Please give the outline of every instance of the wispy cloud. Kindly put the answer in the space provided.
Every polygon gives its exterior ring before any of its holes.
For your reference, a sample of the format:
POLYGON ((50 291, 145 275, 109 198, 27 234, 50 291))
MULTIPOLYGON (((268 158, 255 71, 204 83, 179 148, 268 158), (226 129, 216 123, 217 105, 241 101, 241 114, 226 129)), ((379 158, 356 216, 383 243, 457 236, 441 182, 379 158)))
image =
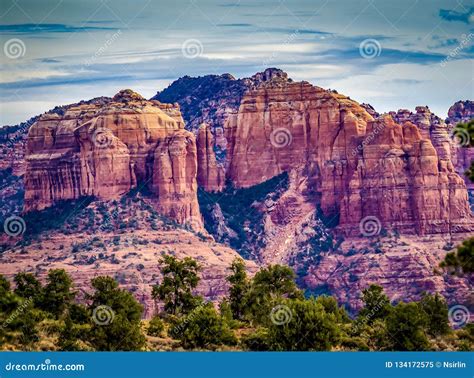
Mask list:
POLYGON ((116 30, 116 28, 109 27, 89 26, 75 26, 63 24, 35 24, 30 23, 26 24, 22 24, 0 25, 0 34, 11 35, 38 34, 39 33, 70 33, 91 31, 104 30, 116 30))
POLYGON ((454 10, 450 10, 442 9, 439 12, 439 16, 443 19, 447 21, 462 22, 467 24, 472 23, 474 23, 474 7, 471 7, 470 9, 465 12, 459 12, 454 10))
POLYGON ((227 24, 217 24, 217 26, 222 27, 251 27, 254 25, 247 23, 229 23, 227 24))

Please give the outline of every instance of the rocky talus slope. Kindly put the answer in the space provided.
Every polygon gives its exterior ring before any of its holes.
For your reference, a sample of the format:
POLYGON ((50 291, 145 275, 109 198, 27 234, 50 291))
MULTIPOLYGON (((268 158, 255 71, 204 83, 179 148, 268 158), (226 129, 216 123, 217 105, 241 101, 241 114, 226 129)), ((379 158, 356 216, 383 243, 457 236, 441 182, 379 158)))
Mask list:
MULTIPOLYGON (((100 275, 107 275, 116 279, 121 286, 131 291, 144 306, 145 310, 144 317, 151 318, 157 309, 151 295, 153 285, 162 281, 159 262, 163 254, 172 254, 181 259, 188 257, 195 259, 201 267, 201 282, 195 292, 208 300, 219 301, 226 293, 228 286, 226 278, 229 274, 229 267, 238 254, 230 248, 214 242, 211 238, 193 230, 191 225, 182 226, 170 219, 163 216, 157 211, 153 196, 132 192, 119 200, 83 202, 85 200, 65 202, 41 212, 34 212, 24 215, 26 229, 22 240, 0 254, 0 272, 12 281, 14 275, 20 271, 31 272, 43 282, 50 269, 65 269, 73 278, 79 298, 92 291, 90 284, 91 279, 100 275)), ((258 267, 251 261, 245 261, 250 274, 254 273, 258 267)))

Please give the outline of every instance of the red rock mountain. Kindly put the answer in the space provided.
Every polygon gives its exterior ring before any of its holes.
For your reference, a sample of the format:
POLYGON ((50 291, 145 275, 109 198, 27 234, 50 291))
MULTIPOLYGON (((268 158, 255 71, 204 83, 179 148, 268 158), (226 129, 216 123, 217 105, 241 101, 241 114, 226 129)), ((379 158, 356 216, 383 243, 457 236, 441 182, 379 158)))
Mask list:
POLYGON ((134 188, 146 186, 157 197, 157 207, 162 214, 183 223, 191 219, 201 219, 196 195, 197 153, 194 135, 184 129, 184 123, 178 107, 144 99, 129 89, 119 93, 105 104, 93 103, 69 107, 62 116, 55 113, 43 114, 29 130, 26 150, 25 196, 24 211, 41 210, 63 200, 77 199, 84 196, 92 196, 105 200, 117 198, 134 188))
POLYGON ((315 193, 314 200, 321 208, 325 216, 339 217, 340 227, 350 234, 359 235, 359 224, 365 217, 376 216, 385 228, 407 233, 425 234, 429 233, 464 232, 472 230, 473 225, 465 183, 455 170, 453 160, 455 153, 445 123, 420 106, 415 115, 401 111, 374 119, 362 106, 347 97, 312 85, 306 82, 293 82, 278 71, 266 70, 244 94, 237 112, 231 111, 225 119, 223 129, 226 144, 226 159, 224 164, 217 164, 218 157, 213 156, 213 134, 207 125, 198 131, 198 143, 203 149, 200 165, 199 184, 208 191, 222 190, 224 173, 236 187, 252 187, 284 172, 299 171, 310 183, 309 189, 315 193))
MULTIPOLYGON (((149 101, 128 89, 111 98, 103 97, 55 109, 0 135, 3 147, 1 199, 3 219, 12 214, 36 214, 36 210, 53 209, 64 200, 79 200, 87 196, 98 200, 78 215, 80 219, 63 232, 58 230, 38 235, 36 243, 25 247, 20 255, 14 238, 2 236, 1 272, 11 276, 16 265, 44 276, 46 267, 72 267, 81 286, 97 273, 96 256, 102 248, 115 251, 115 260, 107 255, 99 268, 108 274, 136 271, 140 266, 141 278, 139 292, 150 307, 150 286, 160 274, 155 259, 164 251, 181 257, 193 256, 205 266, 202 294, 213 300, 224 294, 225 271, 237 252, 262 264, 283 263, 291 265, 298 273, 298 282, 312 293, 331 293, 355 310, 360 304, 360 291, 370 283, 382 284, 392 299, 414 300, 424 290, 441 292, 453 303, 465 303, 470 291, 469 278, 459 278, 434 271, 447 251, 474 231, 466 184, 459 173, 470 163, 468 154, 459 158, 466 150, 454 145, 449 133, 455 120, 464 120, 471 114, 468 102, 458 103, 450 110, 450 123, 445 123, 424 107, 418 107, 414 113, 406 110, 380 115, 369 105, 359 104, 348 97, 304 82, 293 82, 282 70, 268 69, 249 78, 235 79, 230 75, 181 78, 149 101), (77 256, 57 247, 57 243, 75 250, 77 241, 90 237, 91 241, 77 256), (144 203, 139 206, 124 195, 134 190, 146 192, 144 203), (107 210, 110 206, 120 215, 111 226, 107 210), (217 242, 203 232, 202 218, 217 242), (102 237, 105 247, 97 247, 93 237, 102 237), (178 225, 187 223, 197 232, 191 232, 178 225), (116 245, 116 235, 121 235, 122 244, 116 245), (36 253, 42 251, 39 261, 36 253)), ((248 265, 255 272, 255 264, 248 265)))

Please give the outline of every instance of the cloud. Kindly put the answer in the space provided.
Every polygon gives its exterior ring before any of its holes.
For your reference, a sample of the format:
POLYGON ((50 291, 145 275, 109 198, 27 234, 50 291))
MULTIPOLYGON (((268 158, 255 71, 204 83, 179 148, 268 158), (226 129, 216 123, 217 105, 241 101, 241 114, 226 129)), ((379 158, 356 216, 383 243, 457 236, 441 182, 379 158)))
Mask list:
POLYGON ((89 26, 75 26, 63 24, 33 24, 20 24, 0 25, 0 33, 8 35, 28 34, 49 33, 70 33, 90 31, 105 30, 116 30, 116 28, 107 27, 89 26))
POLYGON ((395 79, 391 80, 388 80, 384 82, 391 83, 400 84, 413 85, 420 84, 424 82, 425 81, 413 79, 395 79))
POLYGON ((49 58, 46 58, 38 60, 43 63, 61 63, 61 61, 56 59, 49 58))
POLYGON ((433 36, 432 39, 438 42, 435 44, 431 46, 427 46, 430 48, 437 49, 439 48, 450 47, 454 46, 459 45, 459 41, 457 38, 453 38, 441 39, 441 37, 437 36, 433 36))
POLYGON ((471 7, 470 9, 465 12, 460 12, 453 10, 440 9, 439 14, 439 16, 443 19, 447 21, 454 22, 462 22, 467 24, 472 23, 474 23, 474 7, 471 7))
POLYGON ((395 49, 385 48, 382 47, 380 55, 372 59, 364 59, 361 55, 358 48, 347 49, 343 50, 329 50, 321 54, 325 55, 328 58, 350 60, 357 60, 361 63, 366 63, 375 66, 398 63, 414 63, 423 65, 438 62, 445 58, 445 54, 432 53, 420 51, 411 51, 395 49))
POLYGON ((105 77, 91 76, 83 77, 79 76, 66 78, 59 77, 56 72, 56 76, 52 76, 46 79, 30 79, 21 81, 7 82, 0 83, 0 89, 9 89, 13 90, 19 88, 23 89, 30 88, 44 87, 68 85, 91 84, 98 82, 119 82, 125 80, 129 80, 135 78, 131 75, 116 75, 105 77))
POLYGON ((220 4, 217 6, 222 7, 238 7, 242 4, 238 3, 223 3, 225 4, 220 4))
POLYGON ((217 26, 222 27, 251 27, 254 25, 247 23, 229 23, 227 24, 217 24, 217 26))

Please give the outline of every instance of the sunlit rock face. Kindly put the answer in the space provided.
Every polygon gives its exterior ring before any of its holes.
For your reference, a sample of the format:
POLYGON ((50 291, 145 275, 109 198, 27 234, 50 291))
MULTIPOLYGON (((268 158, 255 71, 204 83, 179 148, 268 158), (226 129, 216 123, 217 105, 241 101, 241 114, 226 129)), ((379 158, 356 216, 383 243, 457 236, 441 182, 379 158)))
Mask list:
POLYGON ((237 113, 229 115, 224 126, 228 149, 228 177, 236 187, 251 187, 279 174, 296 170, 304 175, 311 183, 309 187, 325 216, 338 218, 340 227, 350 234, 359 235, 361 221, 368 216, 376 216, 382 227, 395 228, 401 232, 423 234, 428 233, 463 232, 472 230, 472 221, 465 183, 455 170, 452 161, 452 146, 445 123, 432 115, 427 108, 419 107, 416 114, 398 113, 380 116, 376 119, 357 103, 342 95, 302 82, 291 82, 284 76, 276 76, 260 83, 246 92, 237 113))
POLYGON ((162 213, 183 224, 190 218, 200 219, 199 207, 197 201, 197 154, 194 134, 184 130, 184 123, 177 105, 163 104, 157 101, 148 101, 130 90, 123 90, 107 102, 81 104, 67 108, 63 114, 50 113, 42 115, 30 129, 27 140, 26 155, 25 196, 24 211, 41 210, 61 200, 75 199, 85 196, 93 196, 103 200, 117 198, 134 188, 148 188, 156 197, 156 203, 162 213))

